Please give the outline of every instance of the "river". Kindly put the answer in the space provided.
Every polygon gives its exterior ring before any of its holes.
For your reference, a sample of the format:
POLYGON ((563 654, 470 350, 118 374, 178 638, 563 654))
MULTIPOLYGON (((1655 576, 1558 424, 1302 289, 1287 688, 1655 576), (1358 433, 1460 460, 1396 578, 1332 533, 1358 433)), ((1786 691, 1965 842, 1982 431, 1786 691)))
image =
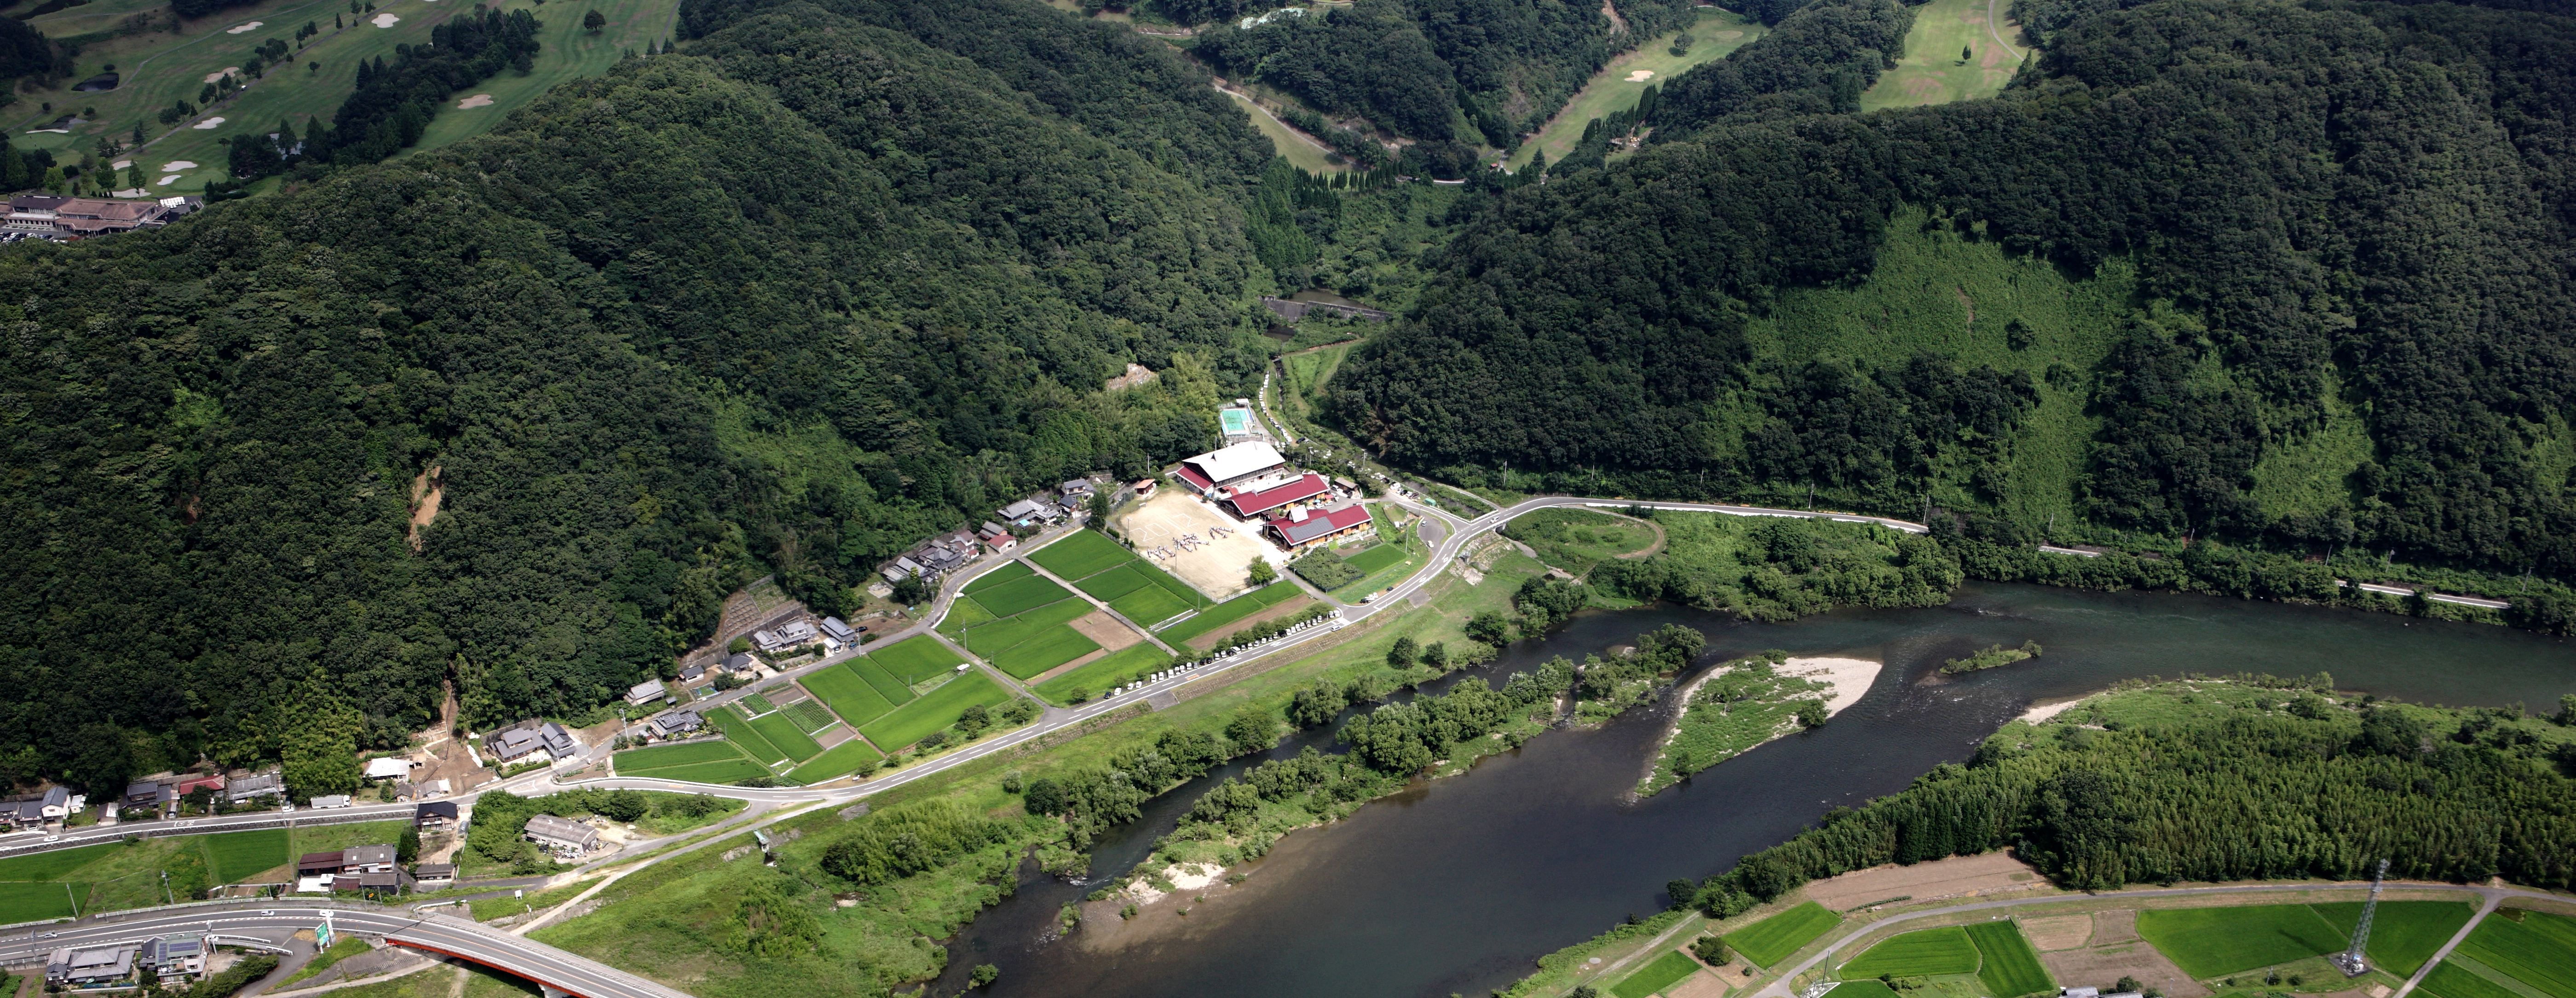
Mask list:
MULTIPOLYGON (((1712 614, 1664 607, 1581 616, 1544 640, 1516 644, 1498 663, 1465 673, 1499 679, 1559 653, 1579 658, 1671 621, 1700 628, 1711 640, 1700 666, 1764 648, 1882 658, 1888 666, 1866 697, 1821 729, 1772 742, 1646 800, 1627 799, 1668 713, 1643 708, 1598 729, 1550 732, 1459 777, 1419 782, 1331 827, 1292 833, 1267 858, 1236 868, 1247 880, 1197 899, 1169 898, 1123 923, 1110 905, 1088 905, 1089 920, 1071 937, 1053 938, 1055 913, 1097 885, 1066 885, 1024 866, 1019 891, 950 941, 950 970, 931 992, 953 995, 974 963, 1000 967, 994 996, 1482 996, 1534 970, 1534 958, 1665 906, 1662 883, 1721 872, 1738 856, 1787 840, 1829 808, 1896 791, 1941 762, 1965 760, 1977 742, 2034 702, 2077 697, 2125 678, 2244 672, 2298 675, 2331 671, 2339 688, 2428 703, 2553 706, 2576 687, 2576 643, 2503 628, 2188 595, 2084 592, 2022 585, 1968 584, 1942 609, 1837 611, 1784 625, 1743 624, 1712 614), (1944 681, 1932 675, 1942 661, 1991 644, 2029 641, 2044 645, 2043 658, 1944 681)), ((1256 755, 1149 803, 1144 819, 1109 834, 1094 849, 1096 873, 1126 872, 1208 785, 1267 758, 1256 755)), ((1332 742, 1327 729, 1293 738, 1272 755, 1332 742)))

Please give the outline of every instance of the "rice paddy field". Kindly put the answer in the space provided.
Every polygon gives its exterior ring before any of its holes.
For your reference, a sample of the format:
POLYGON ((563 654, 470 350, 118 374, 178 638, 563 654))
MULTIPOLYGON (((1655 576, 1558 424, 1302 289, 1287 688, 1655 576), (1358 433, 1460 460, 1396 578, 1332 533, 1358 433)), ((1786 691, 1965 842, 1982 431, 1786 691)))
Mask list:
MULTIPOLYGON (((2378 965, 2401 975, 2411 976, 2474 915, 2475 906, 2464 902, 2434 901, 2382 901, 2374 918, 2372 934, 2368 942, 2368 956, 2378 965)), ((2359 901, 2310 905, 2346 940, 2356 926, 2363 904, 2359 901)))
POLYGON ((824 731, 836 723, 836 719, 830 710, 818 700, 801 700, 784 707, 782 712, 797 725, 799 730, 807 734, 814 734, 824 731))
MULTIPOLYGON (((224 176, 225 149, 217 140, 272 130, 283 120, 303 130, 310 118, 330 119, 352 90, 359 61, 395 57, 395 46, 427 44, 433 28, 474 6, 452 0, 381 0, 362 18, 334 0, 273 0, 174 25, 165 5, 134 0, 104 0, 29 21, 56 39, 82 38, 74 72, 58 88, 21 94, 8 138, 22 148, 45 148, 75 163, 105 136, 128 142, 139 124, 150 142, 130 158, 149 169, 154 194, 191 193, 224 176), (181 99, 195 104, 208 80, 246 65, 253 48, 274 38, 294 46, 297 30, 309 23, 321 31, 236 95, 167 126, 158 114, 181 99), (120 78, 114 91, 80 93, 68 88, 107 71, 111 65, 120 78), (64 131, 37 131, 62 112, 91 112, 64 131), (145 30, 108 37, 98 36, 138 25, 145 30)), ((677 0, 607 0, 548 8, 529 0, 498 0, 500 10, 530 9, 541 21, 541 51, 527 76, 507 70, 452 97, 431 122, 416 149, 432 149, 484 132, 553 84, 606 70, 627 51, 671 35, 677 0), (609 20, 596 34, 580 27, 582 13, 595 8, 609 20)))
POLYGON ((2136 919, 2138 933, 2193 978, 2208 979, 2335 952, 2347 946, 2349 938, 2307 904, 2144 910, 2136 919))
POLYGON ((725 784, 773 775, 770 767, 745 755, 735 742, 729 739, 724 741, 707 741, 649 747, 616 753, 613 759, 618 775, 725 784))
POLYGON ((782 751, 787 759, 801 763, 822 753, 821 746, 792 720, 782 713, 771 713, 749 720, 749 726, 769 744, 782 751))
POLYGON ((967 597, 996 618, 1008 618, 1036 608, 1070 598, 1071 593, 1050 579, 1034 575, 1007 582, 967 597))
POLYGON ((1964 930, 1980 955, 1979 980, 1998 998, 2012 998, 2056 991, 2056 984, 2016 922, 2007 920, 1968 925, 1964 930))
POLYGON ((2437 966, 2425 977, 2417 993, 2429 994, 2437 998, 2525 998, 2521 992, 2493 981, 2453 959, 2437 966))
POLYGON ((989 658, 1096 611, 1091 603, 1077 599, 1064 599, 1015 616, 972 626, 963 633, 962 641, 971 652, 989 658))
POLYGON ((1610 993, 1621 998, 1643 998, 1657 993, 1699 971, 1702 966, 1685 953, 1670 950, 1610 988, 1610 993))
POLYGON ((1873 945, 1861 955, 1841 966, 1841 974, 1847 978, 1894 976, 1932 976, 1976 973, 1980 965, 1979 952, 1964 928, 1950 927, 1924 930, 1897 935, 1873 945))
POLYGON ((1050 544, 1031 553, 1027 558, 1061 578, 1083 579, 1133 559, 1134 555, 1104 535, 1092 530, 1077 530, 1050 544))
POLYGON ((906 684, 916 684, 953 670, 966 661, 940 642, 930 637, 924 636, 906 640, 887 647, 874 650, 862 658, 882 668, 885 674, 906 684))
POLYGON ((2576 998, 2576 918, 2533 911, 2501 910, 2484 919, 2456 951, 2454 959, 2463 955, 2483 967, 2550 998, 2576 998), (2518 911, 2520 919, 2505 917, 2508 911, 2518 911))
POLYGON ((883 756, 866 742, 858 739, 852 739, 830 749, 788 773, 786 777, 799 783, 809 784, 835 778, 877 766, 883 756))
MULTIPOLYGON (((786 753, 767 740, 751 727, 750 723, 736 707, 729 705, 707 713, 707 720, 712 723, 745 754, 772 767, 787 760, 786 753)), ((621 759, 621 770, 625 768, 621 759)))
POLYGON ((970 671, 888 714, 858 728, 868 741, 882 749, 891 751, 910 746, 935 731, 943 729, 956 722, 969 705, 980 704, 990 707, 1008 702, 1012 695, 981 672, 970 671))
POLYGON ((1768 917, 1723 936, 1725 942, 1755 964, 1767 968, 1792 954, 1841 922, 1840 916, 1813 902, 1807 902, 1768 917))
POLYGON ((1127 678, 1150 673, 1169 664, 1173 658, 1153 644, 1142 642, 1048 679, 1031 689, 1041 698, 1060 706, 1068 706, 1078 701, 1075 694, 1080 693, 1080 701, 1095 698, 1127 678))
POLYGON ((1026 680, 1099 649, 1098 643, 1071 627, 1060 624, 990 658, 992 665, 1016 679, 1026 680))
POLYGON ((0 860, 0 924, 61 918, 81 914, 156 906, 216 885, 250 882, 287 866, 297 852, 334 850, 357 844, 389 844, 399 835, 404 821, 384 821, 139 839, 48 851, 0 860))
POLYGON ((863 676, 855 661, 807 675, 801 681, 802 685, 833 712, 852 725, 860 725, 892 711, 895 705, 863 676))

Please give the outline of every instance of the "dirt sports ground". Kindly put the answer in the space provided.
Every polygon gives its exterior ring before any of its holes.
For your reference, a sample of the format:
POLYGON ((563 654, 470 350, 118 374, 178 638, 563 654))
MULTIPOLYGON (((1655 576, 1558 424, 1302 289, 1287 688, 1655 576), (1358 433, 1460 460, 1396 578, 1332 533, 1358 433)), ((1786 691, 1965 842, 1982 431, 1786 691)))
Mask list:
POLYGON ((1239 522, 1193 493, 1177 487, 1161 489, 1157 495, 1124 514, 1116 524, 1134 543, 1135 549, 1150 562, 1191 585, 1212 601, 1222 601, 1247 590, 1247 566, 1258 557, 1282 564, 1273 546, 1257 537, 1258 522, 1239 522), (1199 541, 1194 550, 1184 551, 1177 541, 1184 536, 1195 536, 1199 541), (1219 537, 1212 528, 1226 527, 1231 533, 1219 537))

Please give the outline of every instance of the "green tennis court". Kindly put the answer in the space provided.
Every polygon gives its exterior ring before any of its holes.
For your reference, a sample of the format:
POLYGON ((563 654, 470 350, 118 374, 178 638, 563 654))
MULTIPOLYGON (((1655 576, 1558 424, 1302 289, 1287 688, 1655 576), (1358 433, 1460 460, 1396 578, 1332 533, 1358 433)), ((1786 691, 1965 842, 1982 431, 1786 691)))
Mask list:
POLYGON ((1086 529, 1077 531, 1029 555, 1030 560, 1061 577, 1072 579, 1082 579, 1136 558, 1133 554, 1096 531, 1086 529))
POLYGON ((750 720, 750 726, 770 743, 783 751, 786 758, 799 762, 808 760, 821 753, 821 746, 801 730, 793 720, 781 713, 773 713, 750 720))
MULTIPOLYGON (((1208 608, 1195 616, 1158 633, 1167 641, 1185 641, 1301 595, 1302 591, 1292 582, 1285 579, 1208 608)), ((1155 621, 1139 621, 1149 626, 1155 621)))
POLYGON ((883 667, 886 673, 906 684, 917 683, 952 670, 966 662, 963 658, 935 639, 925 636, 912 638, 870 653, 864 657, 883 667))
POLYGON ((893 710, 894 706, 867 681, 859 671, 846 664, 842 667, 820 670, 803 678, 803 686, 844 720, 854 726, 864 724, 893 710))
POLYGON ((728 705, 706 715, 727 737, 753 758, 772 765, 787 760, 787 753, 763 736, 734 706, 728 705))
POLYGON ((1034 570, 1025 563, 1015 560, 1006 563, 978 577, 963 588, 964 593, 972 595, 1005 583, 1034 575, 1034 570))
POLYGON ((963 639, 969 650, 989 658, 1038 635, 1094 612, 1093 603, 1078 599, 1068 599, 1047 605, 1005 620, 989 623, 969 630, 963 639))
POLYGON ((1032 689, 1041 697, 1059 705, 1069 705, 1072 691, 1081 689, 1089 699, 1105 693, 1109 687, 1125 677, 1150 672, 1164 667, 1173 659, 1151 643, 1142 642, 1051 678, 1032 689))
POLYGON ((874 767, 883 756, 863 741, 853 739, 830 749, 787 774, 789 779, 808 784, 836 778, 867 767, 874 767))
POLYGON ((1008 617, 1064 599, 1070 598, 1072 594, 1052 580, 1042 577, 1033 576, 1012 581, 975 595, 971 598, 998 618, 1008 617))
POLYGON ((929 734, 952 725, 970 704, 998 705, 1008 701, 1011 695, 981 672, 971 672, 946 684, 860 729, 869 741, 882 748, 897 749, 912 745, 929 734))
POLYGON ((1056 627, 992 657, 992 665, 1015 678, 1025 680, 1099 649, 1099 645, 1089 637, 1065 625, 1056 627))

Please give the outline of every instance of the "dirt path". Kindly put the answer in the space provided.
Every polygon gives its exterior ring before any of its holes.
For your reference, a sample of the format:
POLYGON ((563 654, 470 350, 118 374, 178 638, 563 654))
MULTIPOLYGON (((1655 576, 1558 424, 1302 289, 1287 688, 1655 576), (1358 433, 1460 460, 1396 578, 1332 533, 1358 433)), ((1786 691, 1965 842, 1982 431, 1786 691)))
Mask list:
POLYGON ((426 469, 416 478, 412 488, 413 510, 408 529, 408 541, 415 552, 421 549, 420 531, 433 522, 438 513, 443 497, 443 480, 442 467, 434 465, 426 469))
POLYGON ((1615 8, 1613 0, 1604 0, 1601 10, 1602 14, 1612 22, 1614 33, 1627 34, 1630 28, 1615 8))
POLYGON ((1986 22, 1989 29, 1990 36, 2017 61, 2024 59, 2023 54, 2002 38, 1998 26, 2000 20, 1997 11, 1997 0, 1989 0, 1986 22))
POLYGON ((1212 84, 1216 90, 1241 99, 1256 110, 1280 125, 1282 129, 1320 150, 1328 153, 1335 152, 1334 148, 1280 118, 1249 93, 1229 87, 1221 78, 1212 84))
POLYGON ((1655 534, 1655 539, 1649 547, 1640 551, 1627 553, 1616 556, 1620 560, 1634 560, 1648 558, 1662 552, 1668 546, 1668 535, 1665 529, 1655 521, 1635 518, 1613 513, 1609 515, 1647 526, 1655 534))

